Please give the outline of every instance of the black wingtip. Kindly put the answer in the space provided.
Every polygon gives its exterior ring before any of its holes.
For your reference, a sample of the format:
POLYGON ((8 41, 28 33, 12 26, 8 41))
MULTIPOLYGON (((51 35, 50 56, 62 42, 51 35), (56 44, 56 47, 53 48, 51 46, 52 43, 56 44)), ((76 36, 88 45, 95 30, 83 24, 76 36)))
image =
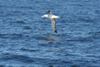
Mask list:
POLYGON ((57 33, 57 30, 54 31, 57 33))
POLYGON ((51 11, 49 10, 47 13, 49 13, 51 11))

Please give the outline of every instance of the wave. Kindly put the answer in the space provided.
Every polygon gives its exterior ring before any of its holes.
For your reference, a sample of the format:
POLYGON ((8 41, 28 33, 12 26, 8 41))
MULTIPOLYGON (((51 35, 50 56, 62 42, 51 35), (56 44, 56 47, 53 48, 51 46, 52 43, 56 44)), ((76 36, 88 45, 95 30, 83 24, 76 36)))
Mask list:
POLYGON ((30 49, 22 48, 19 50, 23 51, 34 52, 39 51, 41 50, 30 49))
POLYGON ((75 41, 84 42, 88 42, 93 41, 91 37, 76 37, 72 38, 66 41, 75 41))
POLYGON ((2 58, 0 58, 2 61, 14 60, 23 62, 28 63, 35 62, 32 60, 33 59, 27 56, 21 55, 17 55, 6 53, 8 54, 4 54, 2 58))
POLYGON ((88 34, 94 39, 100 39, 100 31, 95 31, 97 32, 89 32, 88 34))
POLYGON ((32 29, 32 28, 28 26, 24 26, 24 29, 32 29))
POLYGON ((21 34, 0 34, 0 38, 7 39, 18 39, 23 37, 23 35, 21 34))

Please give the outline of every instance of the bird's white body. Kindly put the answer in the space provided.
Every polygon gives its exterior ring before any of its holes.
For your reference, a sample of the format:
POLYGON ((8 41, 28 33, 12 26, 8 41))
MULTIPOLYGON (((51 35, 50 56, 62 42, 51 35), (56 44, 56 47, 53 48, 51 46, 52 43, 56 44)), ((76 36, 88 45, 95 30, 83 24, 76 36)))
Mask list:
POLYGON ((49 13, 50 11, 48 13, 48 14, 43 15, 42 17, 45 17, 50 19, 52 24, 52 28, 57 34, 56 25, 55 27, 56 24, 55 19, 57 18, 61 18, 58 16, 53 15, 53 13, 49 13))
MULTIPOLYGON (((57 18, 61 18, 58 16, 53 15, 51 18, 53 19, 57 18)), ((45 17, 48 18, 48 14, 46 14, 41 17, 45 17)))

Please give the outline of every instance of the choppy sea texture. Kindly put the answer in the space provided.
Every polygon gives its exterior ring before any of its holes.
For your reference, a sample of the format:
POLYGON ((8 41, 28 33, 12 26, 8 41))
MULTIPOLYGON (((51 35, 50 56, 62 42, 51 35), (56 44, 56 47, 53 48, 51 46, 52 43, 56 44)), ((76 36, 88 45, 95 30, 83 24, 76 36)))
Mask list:
POLYGON ((100 0, 53 0, 0 0, 0 67, 99 67, 100 65, 100 0), (56 19, 56 26, 58 33, 55 33, 52 29, 50 20, 45 18, 41 18, 41 16, 45 14, 48 10, 52 10, 50 11, 59 16, 61 17, 60 19, 56 19))

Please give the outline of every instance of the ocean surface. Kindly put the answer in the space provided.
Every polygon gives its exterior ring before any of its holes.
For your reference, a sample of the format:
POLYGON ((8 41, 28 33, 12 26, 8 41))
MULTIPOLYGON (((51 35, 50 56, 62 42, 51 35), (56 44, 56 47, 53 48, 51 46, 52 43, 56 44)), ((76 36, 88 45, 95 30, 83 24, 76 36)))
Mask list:
POLYGON ((0 67, 100 67, 100 0, 0 0, 0 67), (61 17, 58 19, 56 19, 56 28, 58 33, 56 33, 52 30, 51 26, 51 22, 50 20, 46 18, 42 18, 41 16, 42 16, 49 10, 54 14, 61 17))

